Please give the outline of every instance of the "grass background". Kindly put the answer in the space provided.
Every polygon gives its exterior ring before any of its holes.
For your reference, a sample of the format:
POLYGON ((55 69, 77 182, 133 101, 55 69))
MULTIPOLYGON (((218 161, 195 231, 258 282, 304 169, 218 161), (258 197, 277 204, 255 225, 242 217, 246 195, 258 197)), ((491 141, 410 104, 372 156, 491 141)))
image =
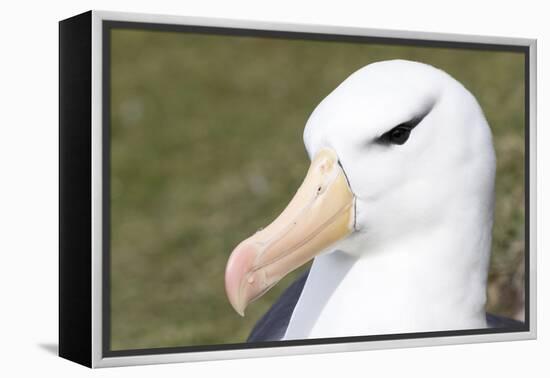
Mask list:
POLYGON ((303 128, 310 113, 323 98, 352 72, 374 61, 398 58, 421 61, 445 70, 466 86, 478 99, 492 128, 497 156, 496 201, 493 249, 488 292, 488 311, 523 320, 524 266, 524 194, 523 175, 524 153, 524 56, 516 53, 261 38, 115 29, 112 33, 111 78, 111 227, 111 346, 113 350, 243 342, 254 324, 298 273, 292 274, 250 307, 245 318, 238 316, 227 302, 224 289, 224 269, 229 253, 238 242, 273 219, 293 195, 309 165, 302 141, 303 128))

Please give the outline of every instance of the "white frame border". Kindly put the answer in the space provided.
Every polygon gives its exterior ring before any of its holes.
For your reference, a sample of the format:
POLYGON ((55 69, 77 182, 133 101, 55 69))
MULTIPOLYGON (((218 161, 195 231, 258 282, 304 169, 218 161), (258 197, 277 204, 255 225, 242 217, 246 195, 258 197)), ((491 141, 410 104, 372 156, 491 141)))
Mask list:
POLYGON ((109 367, 150 364, 214 360, 336 352, 473 343, 536 339, 536 241, 537 221, 536 210, 536 77, 537 71, 536 39, 531 39, 389 30, 309 24, 294 24, 244 20, 177 16, 99 11, 92 11, 92 357, 92 367, 109 367), (529 151, 530 227, 529 242, 530 332, 524 332, 469 335, 392 340, 261 348, 196 352, 186 352, 159 354, 146 354, 137 356, 103 357, 102 351, 102 154, 102 25, 103 20, 165 24, 188 25, 280 31, 367 36, 371 37, 416 39, 421 40, 512 45, 528 47, 530 56, 529 79, 530 86, 529 105, 529 151))

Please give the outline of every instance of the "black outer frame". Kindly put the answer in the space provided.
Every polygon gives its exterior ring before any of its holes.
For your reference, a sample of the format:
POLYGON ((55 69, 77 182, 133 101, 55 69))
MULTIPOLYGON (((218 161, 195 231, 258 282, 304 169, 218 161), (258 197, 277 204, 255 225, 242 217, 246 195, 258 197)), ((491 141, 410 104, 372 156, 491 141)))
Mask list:
MULTIPOLYGON (((140 356, 173 353, 295 346, 390 340, 473 335, 530 331, 529 227, 530 215, 529 187, 530 71, 530 46, 473 42, 459 42, 398 38, 247 29, 220 27, 104 20, 101 24, 102 48, 102 154, 103 184, 102 255, 102 357, 140 356), (500 51, 512 51, 523 53, 525 57, 525 222, 525 323, 523 327, 385 335, 271 342, 191 346, 113 351, 110 347, 110 207, 109 199, 110 178, 110 33, 112 29, 131 29, 259 37, 353 42, 360 43, 404 45, 500 51)), ((92 11, 60 22, 60 266, 60 308, 60 356, 91 367, 92 344, 91 231, 91 85, 91 35, 92 11), (77 128, 73 125, 85 125, 77 128)))
POLYGON ((91 292, 92 288, 91 259, 92 202, 91 197, 91 159, 92 51, 92 11, 59 22, 59 356, 89 367, 92 367, 92 309, 91 292))

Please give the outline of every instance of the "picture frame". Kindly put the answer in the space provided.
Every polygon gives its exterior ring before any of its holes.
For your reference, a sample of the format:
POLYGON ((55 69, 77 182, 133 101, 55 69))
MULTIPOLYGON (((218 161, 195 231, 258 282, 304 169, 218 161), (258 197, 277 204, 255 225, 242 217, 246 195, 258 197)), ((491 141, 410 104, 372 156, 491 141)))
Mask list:
POLYGON ((59 84, 60 144, 59 322, 59 356, 89 367, 103 367, 318 353, 531 339, 536 337, 536 40, 527 39, 355 28, 320 25, 284 24, 255 21, 97 11, 90 11, 60 22, 59 84), (112 164, 112 92, 113 30, 136 30, 155 33, 194 34, 211 36, 250 37, 280 40, 333 41, 351 44, 373 44, 379 46, 401 46, 517 53, 523 58, 524 102, 523 161, 524 211, 524 321, 521 327, 471 329, 338 337, 256 342, 218 343, 192 345, 143 347, 112 349, 112 303, 111 288, 113 269, 111 262, 112 224, 111 180, 112 164))

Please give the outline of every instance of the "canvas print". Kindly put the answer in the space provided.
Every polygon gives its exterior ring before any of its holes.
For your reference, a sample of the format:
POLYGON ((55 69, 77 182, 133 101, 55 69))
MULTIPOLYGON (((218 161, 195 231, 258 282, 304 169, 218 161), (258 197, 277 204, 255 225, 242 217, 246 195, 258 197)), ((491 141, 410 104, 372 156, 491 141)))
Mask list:
POLYGON ((107 337, 109 350, 117 351, 233 345, 262 345, 292 341, 329 341, 372 336, 525 329, 525 57, 523 52, 315 38, 194 31, 163 31, 120 26, 109 29, 109 219, 107 337))

